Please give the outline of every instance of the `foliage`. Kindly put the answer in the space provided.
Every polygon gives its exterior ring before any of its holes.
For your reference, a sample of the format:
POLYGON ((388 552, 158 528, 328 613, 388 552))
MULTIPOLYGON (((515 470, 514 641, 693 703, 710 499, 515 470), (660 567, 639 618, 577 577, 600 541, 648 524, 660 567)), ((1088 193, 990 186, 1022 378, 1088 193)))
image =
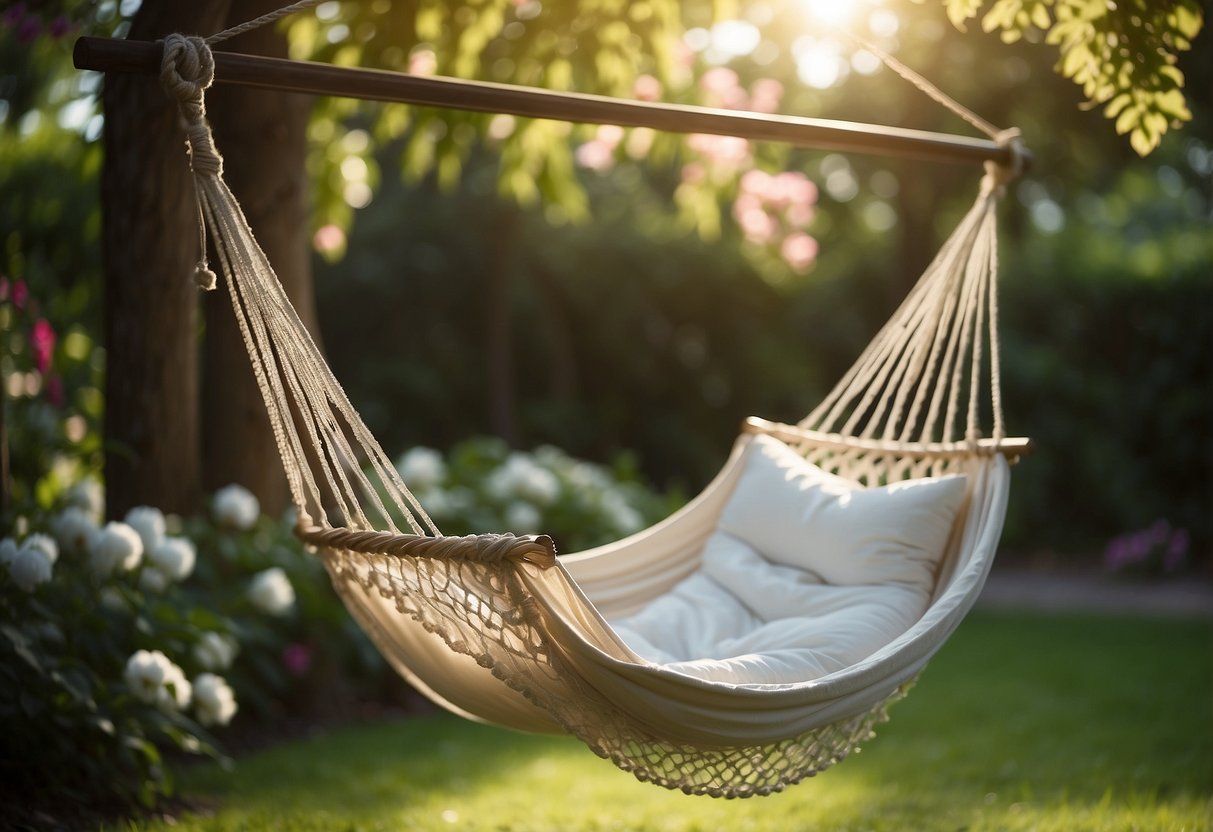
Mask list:
POLYGON ((242 489, 215 503, 213 517, 166 518, 150 506, 133 509, 124 522, 100 526, 101 491, 87 479, 67 491, 49 512, 35 509, 5 518, 18 535, 0 544, 0 722, 6 740, 3 753, 5 803, 24 793, 39 795, 35 809, 45 809, 57 800, 103 807, 108 802, 152 806, 173 792, 173 770, 183 752, 224 759, 209 725, 221 730, 238 710, 237 725, 273 719, 341 691, 328 680, 333 673, 349 685, 361 679, 369 696, 387 667, 349 620, 316 561, 301 557, 287 525, 259 515, 255 499, 242 489), (230 511, 233 498, 243 504, 239 512, 230 511))
POLYGON ((636 532, 668 515, 681 502, 677 495, 658 496, 642 485, 633 459, 621 455, 610 468, 578 460, 552 446, 542 446, 531 453, 512 451, 501 439, 470 438, 453 446, 445 460, 436 451, 418 445, 400 457, 397 466, 399 472, 429 514, 448 535, 504 531, 520 534, 544 533, 554 538, 559 552, 581 551, 636 532))
POLYGON ((219 804, 212 815, 177 814, 172 821, 139 826, 151 830, 302 830, 398 828, 586 832, 615 829, 691 832, 695 830, 933 830, 1080 832, 1206 829, 1210 805, 1213 755, 1205 739, 1213 728, 1213 714, 1207 706, 1212 663, 1208 622, 980 612, 971 616, 936 656, 908 698, 898 704, 861 753, 779 795, 735 802, 693 798, 638 782, 568 738, 523 735, 443 716, 363 726, 281 747, 243 760, 237 775, 206 766, 190 772, 187 790, 219 804))
MULTIPOLYGON (((388 7, 386 3, 343 4, 292 20, 288 31, 293 57, 427 75, 431 74, 629 97, 638 78, 648 74, 664 81, 672 70, 672 49, 680 33, 679 4, 670 0, 600 0, 571 4, 487 0, 464 4, 420 0, 388 7)), ((368 186, 379 179, 375 147, 400 139, 398 168, 412 182, 432 171, 445 186, 455 184, 469 156, 487 140, 495 146, 499 161, 498 192, 526 205, 541 198, 549 208, 568 218, 586 219, 586 198, 573 173, 572 127, 566 123, 390 104, 369 106, 331 99, 318 103, 310 130, 315 143, 310 169, 320 175, 316 190, 317 225, 347 226, 351 209, 370 201, 368 186)))
MULTIPOLYGON (((1156 148, 1167 130, 1192 119, 1183 91, 1185 77, 1177 65, 1179 53, 1188 51, 1202 27, 1204 11, 1197 0, 1109 2, 1105 0, 996 0, 980 21, 985 32, 1000 31, 1003 39, 1010 43, 1026 36, 1043 36, 1046 43, 1059 49, 1058 72, 1081 86, 1090 107, 1102 106, 1107 117, 1114 120, 1117 134, 1129 134, 1132 148, 1144 157, 1156 148)), ((959 28, 982 11, 986 0, 944 0, 950 21, 959 28)))

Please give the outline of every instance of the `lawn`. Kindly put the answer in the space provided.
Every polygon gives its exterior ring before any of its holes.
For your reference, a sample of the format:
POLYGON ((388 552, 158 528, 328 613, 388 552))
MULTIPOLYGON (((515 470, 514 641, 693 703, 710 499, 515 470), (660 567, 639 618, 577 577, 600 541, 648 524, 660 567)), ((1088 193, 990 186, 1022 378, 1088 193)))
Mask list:
POLYGON ((183 791, 214 810, 134 827, 151 830, 479 830, 492 831, 651 830, 655 832, 833 830, 1152 830, 1208 830, 1213 816, 1213 628, 1209 621, 1132 619, 1070 615, 1031 615, 987 612, 973 615, 935 659, 910 697, 893 708, 893 718, 858 756, 779 795, 735 802, 689 797, 639 783, 568 739, 520 735, 442 715, 356 727, 319 738, 277 747, 241 760, 232 772, 201 766, 184 777, 183 791))

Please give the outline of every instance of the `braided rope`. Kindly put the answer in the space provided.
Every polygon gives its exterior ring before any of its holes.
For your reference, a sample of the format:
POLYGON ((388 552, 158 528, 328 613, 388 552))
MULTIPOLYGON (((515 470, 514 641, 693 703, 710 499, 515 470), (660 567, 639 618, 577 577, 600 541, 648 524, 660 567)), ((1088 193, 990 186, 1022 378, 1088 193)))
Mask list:
POLYGON ((291 14, 319 5, 323 0, 302 0, 293 3, 236 26, 221 31, 206 38, 205 42, 209 45, 213 45, 241 34, 275 22, 291 14))
POLYGON ((545 535, 482 534, 478 535, 433 537, 341 528, 313 527, 297 529, 296 535, 306 543, 322 548, 364 553, 452 560, 459 559, 495 565, 504 561, 525 562, 547 569, 556 563, 555 546, 551 538, 545 535))

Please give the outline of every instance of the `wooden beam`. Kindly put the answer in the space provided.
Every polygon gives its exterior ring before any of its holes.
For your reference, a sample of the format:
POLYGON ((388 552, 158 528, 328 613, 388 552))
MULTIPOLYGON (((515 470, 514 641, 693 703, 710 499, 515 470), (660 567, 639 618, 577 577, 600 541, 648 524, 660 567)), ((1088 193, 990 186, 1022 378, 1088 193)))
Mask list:
MULTIPOLYGON (((651 128, 667 132, 717 134, 822 149, 961 163, 989 160, 1010 164, 1010 151, 991 140, 861 123, 632 100, 436 76, 424 76, 215 51, 216 81, 281 91, 401 103, 574 122, 651 128)), ((161 43, 82 37, 74 45, 74 62, 77 69, 157 75, 160 69, 161 43)))

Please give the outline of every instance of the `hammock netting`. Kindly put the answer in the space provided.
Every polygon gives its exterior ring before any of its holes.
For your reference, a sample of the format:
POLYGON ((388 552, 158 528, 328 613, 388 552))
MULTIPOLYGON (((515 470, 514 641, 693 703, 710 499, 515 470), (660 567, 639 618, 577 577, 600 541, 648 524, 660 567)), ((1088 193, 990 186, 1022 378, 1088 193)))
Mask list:
POLYGON ((209 51, 197 38, 167 38, 162 77, 184 113, 199 203, 268 412, 300 519, 299 536, 321 557, 342 600, 392 665, 419 690, 459 715, 523 730, 571 733, 603 757, 642 780, 690 793, 737 797, 774 793, 841 760, 867 738, 973 604, 990 567, 1002 522, 1009 480, 1008 461, 1023 443, 1004 439, 998 383, 995 205, 1013 172, 989 164, 975 203, 892 319, 820 406, 796 426, 750 420, 721 472, 700 496, 659 525, 611 545, 557 559, 550 538, 504 535, 442 536, 359 417, 296 314, 229 189, 206 122, 202 94, 214 74, 209 51), (761 433, 773 435, 825 470, 869 486, 959 471, 967 475, 965 501, 951 534, 927 612, 914 625, 868 658, 820 678, 788 684, 725 684, 642 660, 607 623, 633 613, 691 574, 742 469, 751 439, 761 433), (987 438, 981 429, 982 413, 993 425, 987 438))

